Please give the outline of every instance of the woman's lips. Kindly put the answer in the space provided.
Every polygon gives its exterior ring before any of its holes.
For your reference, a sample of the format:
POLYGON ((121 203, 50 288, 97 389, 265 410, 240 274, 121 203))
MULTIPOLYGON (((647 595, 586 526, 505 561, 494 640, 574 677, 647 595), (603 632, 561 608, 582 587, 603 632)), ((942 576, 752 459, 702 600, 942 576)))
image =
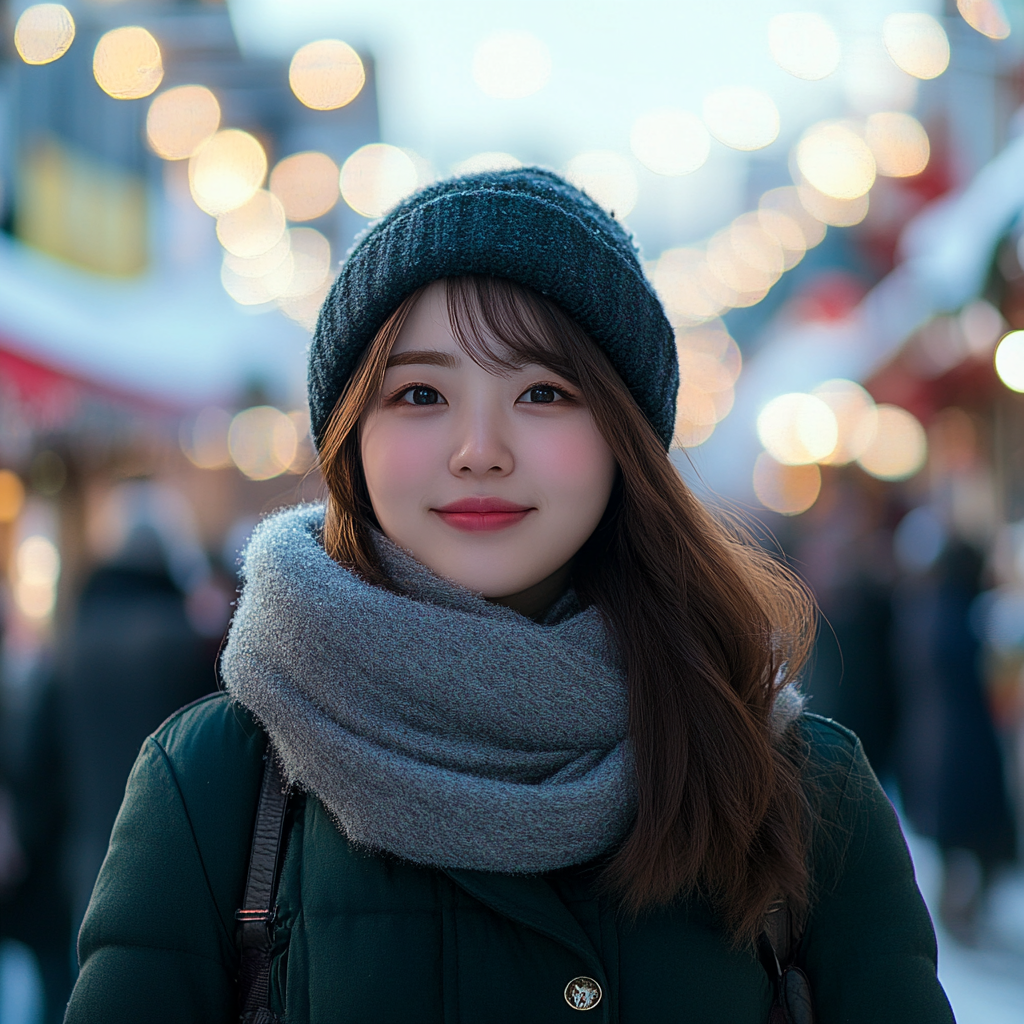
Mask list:
POLYGON ((432 510, 446 523, 454 528, 469 532, 485 532, 502 530, 517 524, 523 520, 534 508, 494 498, 465 498, 432 510))

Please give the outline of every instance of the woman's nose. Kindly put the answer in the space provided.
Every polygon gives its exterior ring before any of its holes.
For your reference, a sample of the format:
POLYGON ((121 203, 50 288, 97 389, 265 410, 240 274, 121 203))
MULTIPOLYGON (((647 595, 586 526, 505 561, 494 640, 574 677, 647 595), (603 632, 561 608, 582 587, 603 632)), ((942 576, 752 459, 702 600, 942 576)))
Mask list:
POLYGON ((466 411, 465 415, 459 417, 456 435, 449 464, 450 470, 455 476, 505 476, 514 468, 514 458, 504 425, 493 409, 484 407, 466 411))

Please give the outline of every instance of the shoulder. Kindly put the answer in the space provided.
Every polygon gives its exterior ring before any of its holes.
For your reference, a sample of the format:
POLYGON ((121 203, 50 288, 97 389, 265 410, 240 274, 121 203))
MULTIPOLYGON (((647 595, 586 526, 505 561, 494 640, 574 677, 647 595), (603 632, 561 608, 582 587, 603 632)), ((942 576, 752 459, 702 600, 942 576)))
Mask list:
POLYGON ((800 740, 802 769, 805 787, 823 819, 834 820, 839 817, 844 803, 867 788, 875 790, 880 788, 856 734, 833 720, 805 711, 796 722, 796 732, 800 740))
POLYGON ((228 824, 247 841, 255 811, 266 745, 266 735, 252 716, 225 693, 215 693, 186 706, 167 719, 149 738, 140 761, 159 762, 161 771, 171 777, 187 813, 197 840, 202 848, 204 838, 219 846, 228 824))

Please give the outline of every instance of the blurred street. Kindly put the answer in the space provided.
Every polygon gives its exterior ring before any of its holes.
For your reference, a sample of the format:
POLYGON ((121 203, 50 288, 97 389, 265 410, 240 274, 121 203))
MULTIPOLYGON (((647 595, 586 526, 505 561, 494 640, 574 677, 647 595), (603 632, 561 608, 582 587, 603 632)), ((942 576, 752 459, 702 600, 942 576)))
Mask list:
POLYGON ((803 681, 813 709, 853 729, 899 809, 940 940, 940 973, 961 1024, 1024 1024, 1024 3, 1007 0, 818 0, 811 8, 778 0, 522 0, 513 6, 470 0, 68 0, 63 4, 0 0, 0 1024, 56 1024, 74 980, 73 945, 139 745, 176 708, 218 687, 217 659, 237 594, 240 550, 262 515, 321 495, 305 395, 306 353, 322 302, 359 233, 416 189, 448 175, 534 164, 558 170, 628 227, 676 334, 681 382, 671 460, 708 503, 739 514, 762 543, 804 578, 821 607, 817 646, 803 681))

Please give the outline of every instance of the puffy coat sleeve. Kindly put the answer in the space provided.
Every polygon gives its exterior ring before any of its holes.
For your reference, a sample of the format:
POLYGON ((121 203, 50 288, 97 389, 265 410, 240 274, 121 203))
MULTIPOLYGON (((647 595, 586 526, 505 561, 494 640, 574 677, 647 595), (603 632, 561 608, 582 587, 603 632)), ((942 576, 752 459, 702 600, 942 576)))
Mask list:
POLYGON ((157 1024, 186 1021, 196 1024, 229 1024, 237 1019, 235 980, 239 960, 234 942, 234 911, 240 903, 247 865, 264 741, 262 734, 222 697, 214 697, 175 716, 146 741, 132 771, 104 864, 97 880, 79 937, 80 972, 65 1019, 68 1024, 157 1024))
POLYGON ((953 1021, 953 1014, 937 976, 937 947, 930 916, 918 889, 908 849, 895 814, 854 735, 825 719, 809 723, 821 775, 811 778, 824 820, 815 845, 815 905, 800 948, 814 994, 819 1024, 942 1024, 953 1021))

